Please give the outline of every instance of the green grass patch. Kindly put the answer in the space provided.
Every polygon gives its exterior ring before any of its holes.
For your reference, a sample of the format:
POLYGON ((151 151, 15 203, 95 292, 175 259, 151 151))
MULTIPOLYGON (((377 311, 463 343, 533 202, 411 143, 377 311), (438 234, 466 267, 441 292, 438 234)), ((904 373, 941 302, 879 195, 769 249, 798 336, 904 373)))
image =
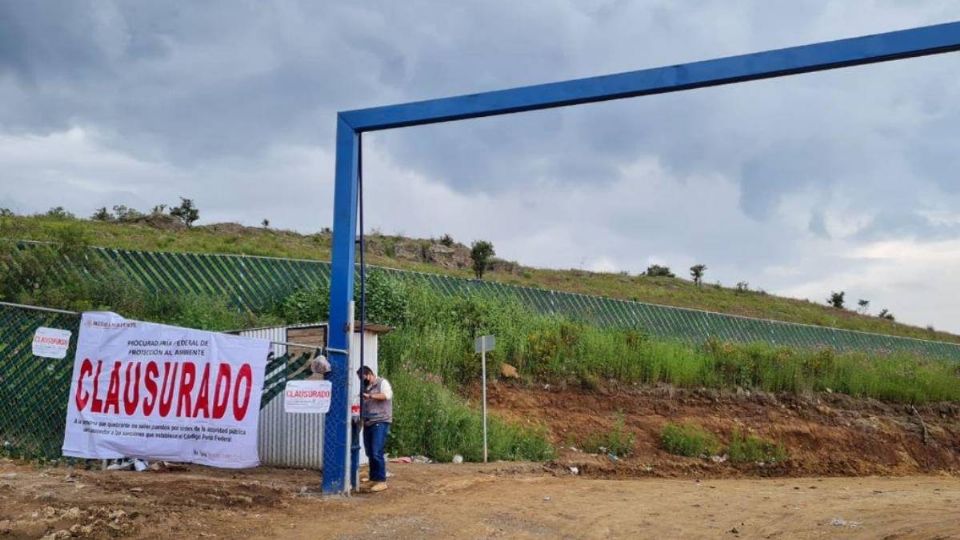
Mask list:
POLYGON ((660 431, 660 447, 671 454, 689 457, 705 457, 717 454, 722 447, 719 441, 713 434, 701 427, 690 423, 679 424, 673 423, 668 423, 660 431))
MULTIPOLYGON (((482 416, 476 408, 470 406, 460 397, 442 385, 403 371, 399 371, 389 375, 395 394, 394 421, 387 450, 393 455, 409 455, 422 454, 441 462, 449 462, 456 453, 462 455, 466 461, 483 461, 482 416)), ((519 426, 492 415, 488 417, 488 436, 489 460, 521 460, 544 461, 553 457, 553 450, 542 427, 534 426, 519 426)))
POLYGON ((609 430, 605 431, 596 432, 586 437, 581 445, 584 450, 591 453, 600 453, 611 454, 618 457, 624 457, 632 454, 635 446, 635 435, 625 428, 625 418, 622 413, 618 413, 615 419, 613 428, 609 430))
POLYGON ((781 444, 772 442, 749 434, 744 435, 738 430, 734 430, 728 449, 728 455, 731 462, 736 463, 753 463, 757 462, 772 463, 782 462, 789 457, 785 447, 781 444))

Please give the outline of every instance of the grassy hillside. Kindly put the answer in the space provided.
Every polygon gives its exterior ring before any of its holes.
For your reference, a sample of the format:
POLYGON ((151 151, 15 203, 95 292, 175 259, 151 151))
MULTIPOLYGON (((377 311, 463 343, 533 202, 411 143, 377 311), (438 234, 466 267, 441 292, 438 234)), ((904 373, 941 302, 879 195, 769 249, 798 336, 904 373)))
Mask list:
MULTIPOLYGON (((636 328, 596 325, 563 315, 536 312, 516 297, 491 294, 447 294, 421 280, 399 278, 389 272, 376 271, 367 276, 368 318, 396 328, 380 341, 380 370, 398 386, 395 424, 400 435, 391 439, 392 454, 424 454, 444 461, 457 453, 469 460, 480 460, 480 414, 468 390, 480 375, 472 338, 480 334, 496 334, 498 346, 487 358, 494 377, 505 362, 517 369, 520 387, 528 383, 600 393, 609 385, 720 389, 731 393, 744 388, 791 395, 824 392, 913 404, 960 400, 956 361, 945 357, 907 352, 792 348, 765 343, 738 343, 709 339, 695 344, 660 338, 636 328)), ((176 288, 174 295, 149 288, 103 257, 89 257, 88 244, 136 250, 207 251, 307 258, 329 252, 329 234, 311 236, 230 225, 186 229, 167 219, 128 224, 0 216, 0 237, 54 242, 21 252, 12 241, 0 239, 0 299, 76 310, 109 309, 136 319, 214 330, 326 320, 329 295, 325 281, 300 289, 285 288, 282 299, 249 309, 239 309, 221 289, 176 288)), ((829 308, 763 294, 708 287, 699 289, 684 280, 539 270, 499 260, 492 277, 507 282, 610 294, 712 309, 725 305, 736 311, 789 320, 812 314, 832 314, 829 308)), ((371 262, 468 277, 466 247, 448 242, 376 236, 370 240, 371 262)), ((510 415, 492 421, 489 435, 493 459, 547 459, 554 454, 546 428, 538 422, 514 421, 510 415)), ((846 326, 877 324, 892 333, 923 334, 923 330, 836 311, 832 317, 846 326)), ((274 267, 295 266, 286 262, 229 258, 263 277, 274 277, 274 267)), ((3 306, 7 330, 23 341, 24 314, 38 312, 3 306)), ((178 258, 148 254, 139 267, 171 274, 183 272, 161 261, 178 258)), ((22 436, 49 440, 49 429, 38 434, 36 424, 14 426, 22 436)), ((25 365, 33 365, 29 347, 14 347, 25 365)), ((4 452, 30 453, 14 436, 14 445, 4 452)), ((216 272, 216 284, 231 281, 230 272, 216 272)), ((599 446, 612 447, 609 440, 588 435, 599 446)), ((602 434, 619 437, 623 430, 602 434)))
MULTIPOLYGON (((556 270, 532 268, 498 260, 494 268, 485 275, 485 279, 519 285, 604 296, 762 318, 918 338, 960 342, 960 336, 902 324, 806 301, 712 285, 697 286, 684 279, 590 272, 579 270, 556 270)), ((26 240, 55 241, 65 233, 82 235, 90 245, 127 249, 184 252, 226 253, 306 259, 330 260, 330 232, 306 235, 287 231, 222 224, 185 228, 165 219, 147 219, 134 223, 105 222, 45 217, 7 216, 0 218, 0 237, 26 240)), ((368 238, 368 260, 370 264, 470 278, 468 247, 458 244, 446 245, 437 240, 374 235, 368 238)))

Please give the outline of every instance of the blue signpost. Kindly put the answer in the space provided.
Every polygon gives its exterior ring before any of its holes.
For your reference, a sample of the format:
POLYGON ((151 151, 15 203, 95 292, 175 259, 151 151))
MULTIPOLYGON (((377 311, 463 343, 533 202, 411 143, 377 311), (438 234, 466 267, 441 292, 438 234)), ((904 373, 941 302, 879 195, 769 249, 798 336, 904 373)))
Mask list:
POLYGON ((960 21, 931 26, 697 62, 609 75, 338 113, 331 287, 328 344, 332 368, 333 394, 331 408, 325 423, 322 490, 326 494, 348 493, 349 407, 348 317, 353 290, 358 208, 357 201, 361 133, 365 132, 460 120, 672 92, 916 57, 960 50, 960 21))

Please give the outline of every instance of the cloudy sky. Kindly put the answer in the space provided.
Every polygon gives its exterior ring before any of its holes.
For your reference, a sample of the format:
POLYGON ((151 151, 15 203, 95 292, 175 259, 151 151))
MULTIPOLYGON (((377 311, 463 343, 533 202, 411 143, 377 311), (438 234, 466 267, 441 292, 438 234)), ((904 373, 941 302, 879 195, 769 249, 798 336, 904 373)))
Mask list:
MULTIPOLYGON (((960 3, 952 0, 489 1, 427 2, 145 2, 0 0, 0 206, 31 214, 60 204, 81 216, 115 203, 145 209, 186 196, 197 201, 203 222, 234 221, 313 232, 331 223, 335 111, 658 66, 958 20, 960 3)), ((845 290, 849 303, 869 298, 872 313, 886 306, 902 321, 960 332, 960 203, 960 53, 858 68, 544 112, 368 134, 364 146, 368 230, 427 237, 450 233, 458 240, 490 239, 500 256, 536 266, 640 273, 651 263, 666 264, 683 274, 694 263, 707 264, 707 281, 742 282, 779 294, 822 301, 834 290, 845 290)))

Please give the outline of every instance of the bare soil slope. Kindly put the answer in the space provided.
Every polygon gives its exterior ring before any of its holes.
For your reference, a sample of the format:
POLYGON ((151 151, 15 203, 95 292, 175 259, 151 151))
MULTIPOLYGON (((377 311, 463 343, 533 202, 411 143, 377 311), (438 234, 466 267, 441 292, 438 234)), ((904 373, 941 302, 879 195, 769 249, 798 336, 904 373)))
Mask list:
MULTIPOLYGON (((831 393, 803 396, 742 391, 732 393, 709 389, 679 390, 671 387, 651 388, 612 385, 601 389, 558 388, 547 385, 523 386, 501 383, 491 384, 488 396, 493 411, 517 422, 545 425, 553 442, 561 448, 557 466, 564 469, 574 466, 582 473, 594 476, 729 477, 735 476, 892 475, 960 471, 960 404, 947 403, 919 406, 892 404, 831 393), (734 429, 783 444, 791 457, 780 464, 758 463, 735 464, 708 459, 673 456, 660 449, 660 431, 666 422, 698 424, 717 435, 727 443, 734 429), (636 437, 634 454, 616 461, 605 455, 586 454, 579 449, 591 434, 610 433, 618 415, 622 413, 626 429, 636 437)), ((473 389, 475 399, 480 390, 473 389)))

